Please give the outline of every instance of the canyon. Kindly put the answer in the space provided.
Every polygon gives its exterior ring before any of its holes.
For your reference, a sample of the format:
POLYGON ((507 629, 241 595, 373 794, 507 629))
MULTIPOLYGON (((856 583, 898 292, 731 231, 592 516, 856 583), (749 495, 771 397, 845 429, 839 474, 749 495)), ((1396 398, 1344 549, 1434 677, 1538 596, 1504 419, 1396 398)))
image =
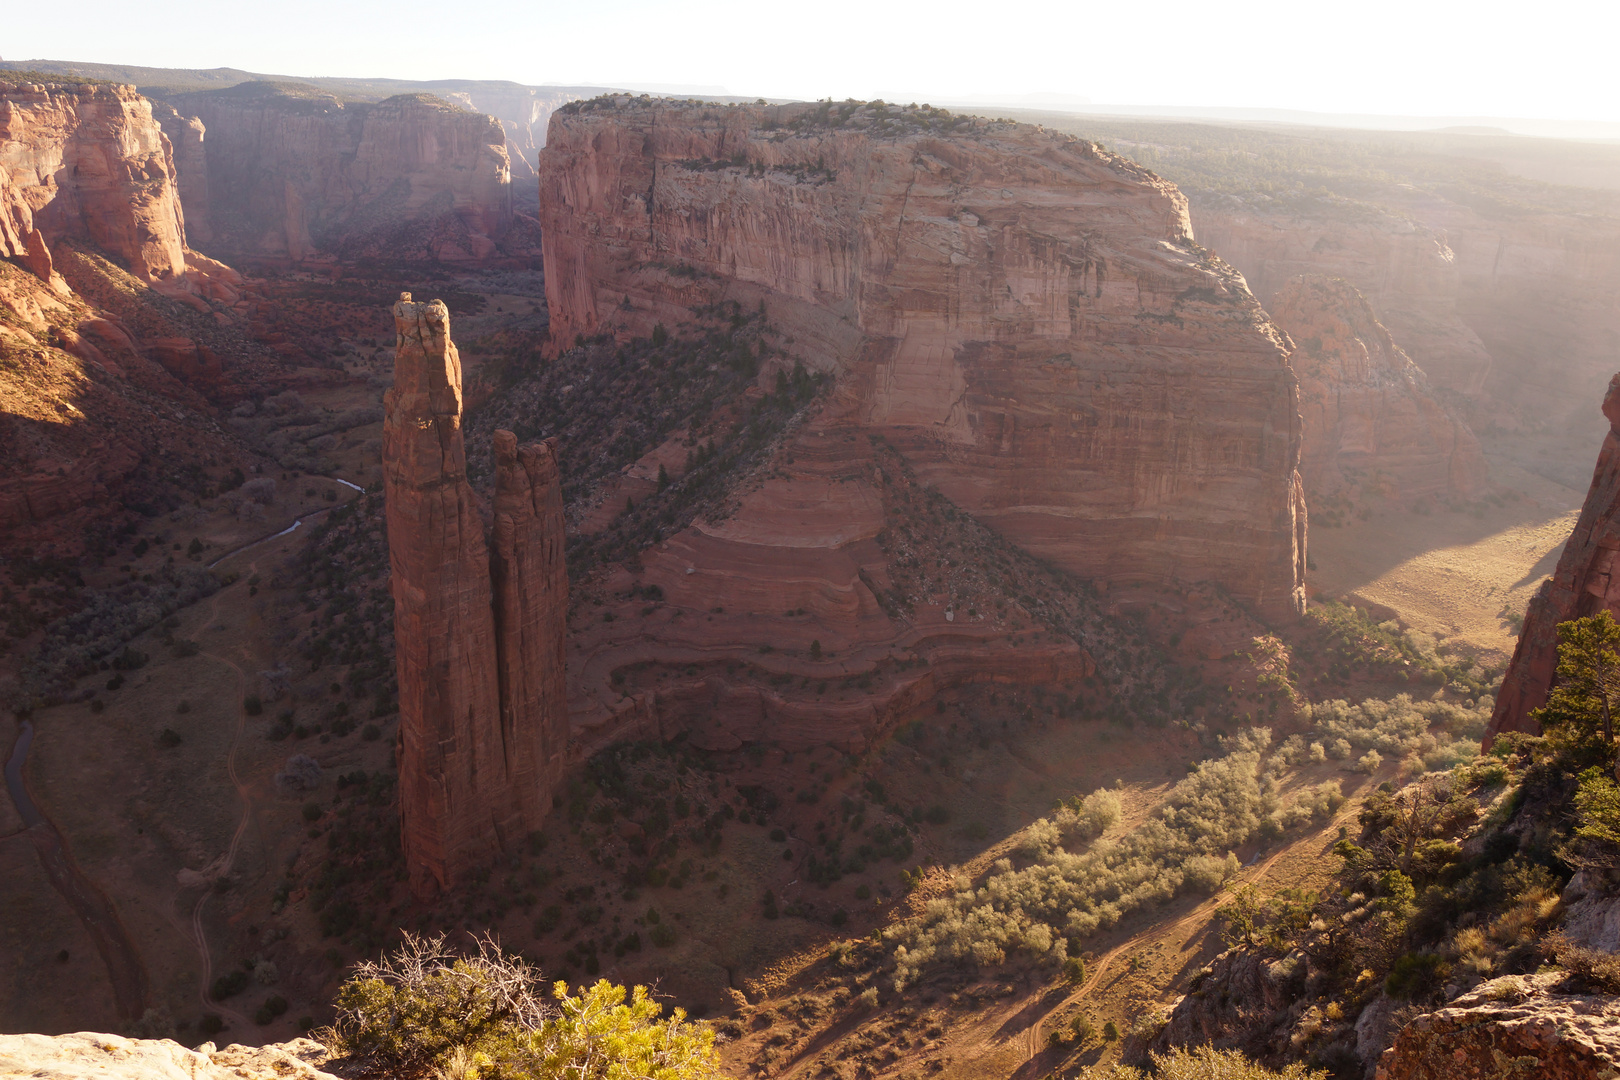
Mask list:
POLYGON ((187 185, 207 191, 204 211, 210 248, 227 258, 277 257, 298 261, 318 256, 477 263, 503 254, 522 258, 533 250, 532 219, 513 214, 511 170, 504 133, 498 121, 426 94, 402 94, 374 104, 350 103, 303 84, 252 82, 225 89, 173 95, 167 120, 173 143, 189 147, 181 169, 187 185), (196 124, 203 128, 199 153, 190 150, 196 124))
MULTIPOLYGON (((370 79, 347 77, 303 77, 251 72, 233 68, 175 69, 64 61, 32 60, 28 61, 0 61, 0 70, 24 70, 73 79, 87 79, 131 84, 162 107, 174 96, 230 89, 247 83, 295 84, 333 95, 349 104, 372 104, 401 95, 426 94, 459 104, 471 112, 492 115, 503 127, 510 156, 513 206, 529 214, 538 206, 535 178, 538 150, 543 147, 550 114, 561 105, 601 93, 601 87, 530 85, 498 80, 443 79, 439 80, 370 79)), ((179 153, 181 141, 166 125, 179 153)), ((185 194, 186 204, 192 207, 194 200, 189 189, 185 194)))
POLYGON ((1242 271, 1264 303, 1270 303, 1287 280, 1301 273, 1325 273, 1349 279, 1368 297, 1378 315, 1436 386, 1488 404, 1505 414, 1498 420, 1533 426, 1582 414, 1580 403, 1600 393, 1614 362, 1611 343, 1620 326, 1607 299, 1620 276, 1616 226, 1583 213, 1532 205, 1486 214, 1474 206, 1413 192, 1370 222, 1355 213, 1336 221, 1329 210, 1299 212, 1231 198, 1201 199, 1193 212, 1198 236, 1242 271))
MULTIPOLYGON (((1354 258, 1258 259, 1234 231, 1235 269, 1178 186, 1088 141, 1024 125, 879 104, 722 105, 615 96, 556 107, 534 173, 545 231, 517 210, 518 139, 549 106, 529 87, 499 106, 523 123, 466 112, 495 100, 457 83, 360 102, 327 85, 176 86, 150 109, 128 86, 33 84, 0 93, 29 166, 9 176, 0 287, 0 450, 28 463, 26 477, 0 479, 8 575, 56 561, 111 597, 190 559, 207 565, 211 602, 143 610, 126 635, 19 706, 38 713, 33 788, 142 944, 170 1029, 284 1041, 322 1019, 342 972, 413 924, 498 931, 556 977, 648 980, 736 1028, 729 1065, 812 1076, 836 1055, 878 1069, 1058 1071, 1084 995, 1125 1028, 1221 952, 1210 900, 1177 894, 1036 961, 937 966, 915 999, 890 997, 884 933, 1027 849, 1027 823, 1105 787, 1123 799, 1126 833, 1232 740, 1277 727, 1276 775, 1372 802, 1397 765, 1354 766, 1310 742, 1314 699, 1410 696, 1469 731, 1492 678, 1487 656, 1414 652, 1398 613, 1306 602, 1306 507, 1376 496, 1392 515, 1482 501, 1495 490, 1469 419, 1491 421, 1497 346, 1430 262, 1387 287, 1354 258), (75 534, 127 501, 122 530, 94 550, 75 534), (1090 966, 1095 980, 1056 992, 1064 952, 1090 966), (192 242, 269 268, 258 278, 196 253, 192 242), (865 1055, 902 1021, 914 1052, 865 1055), (1173 961, 1143 946, 1174 931, 1173 961)), ((1582 523, 1531 617, 1500 701, 1527 700, 1558 613, 1608 605, 1605 526, 1615 497, 1613 426, 1582 523)), ((7 1014, 101 990, 61 915, 29 907, 41 930, 14 948, 7 1014)), ((1232 843, 1230 877, 1314 889, 1342 812, 1232 843)), ((139 1045, 155 1068, 318 1069, 325 1052, 283 1061, 273 1042, 260 1055, 139 1045)), ((1479 1048, 1461 1011, 1444 1047, 1408 1027, 1396 1045, 1411 1060, 1479 1048)), ((30 881, 0 806, 1 896, 14 905, 30 881)), ((113 638, 103 622, 54 622, 51 641, 113 638)), ((1456 1009, 1504 1012, 1476 993, 1456 1009)))
POLYGON ((563 687, 563 626, 567 602, 561 499, 555 453, 548 443, 519 446, 509 431, 496 433, 496 488, 492 553, 478 502, 466 478, 460 357, 450 336, 449 314, 442 302, 414 303, 407 292, 395 306, 395 380, 384 399, 383 453, 400 710, 400 814, 402 842, 413 893, 424 898, 464 881, 466 874, 523 840, 544 823, 565 759, 568 737, 563 687))
POLYGON ((1305 514, 1300 485, 1297 386, 1279 335, 1235 271, 1193 242, 1185 202, 1173 186, 1087 142, 1026 127, 881 106, 705 106, 618 97, 557 110, 540 161, 542 219, 553 349, 605 332, 627 337, 680 326, 692 307, 727 301, 765 312, 805 366, 837 375, 839 424, 893 441, 921 479, 1025 549, 1085 578, 1114 583, 1216 582, 1267 619, 1292 619, 1303 607, 1305 514))

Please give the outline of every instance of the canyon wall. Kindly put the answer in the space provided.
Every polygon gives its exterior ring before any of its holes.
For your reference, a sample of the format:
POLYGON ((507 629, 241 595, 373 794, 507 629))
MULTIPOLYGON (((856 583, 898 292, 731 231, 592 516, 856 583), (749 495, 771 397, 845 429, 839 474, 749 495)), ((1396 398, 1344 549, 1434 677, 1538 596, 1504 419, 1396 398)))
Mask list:
POLYGON ((1483 488, 1488 470, 1480 445, 1462 419, 1432 395, 1425 374, 1409 359, 1357 289, 1344 279, 1303 275, 1280 286, 1267 308, 1276 324, 1291 336, 1295 349, 1290 360, 1299 379, 1303 438, 1300 471, 1308 498, 1334 495, 1352 486, 1375 491, 1405 501, 1452 496, 1473 497, 1483 488))
POLYGON ((0 83, 0 255, 18 259, 48 281, 51 268, 50 246, 70 237, 90 241, 146 281, 177 277, 186 271, 186 236, 170 144, 152 113, 151 104, 127 85, 0 83))
POLYGON ((1601 410, 1609 425, 1576 527, 1564 547, 1553 576, 1543 583, 1529 604, 1514 655, 1506 673, 1485 738, 1486 748, 1500 732, 1517 731, 1539 734, 1539 725, 1529 714, 1546 703, 1557 666, 1557 624, 1606 610, 1620 617, 1620 575, 1614 574, 1620 550, 1620 373, 1612 376, 1601 410))
POLYGON ((498 442, 494 580, 482 506, 467 481, 463 433, 460 359, 450 335, 448 311, 441 302, 414 303, 406 293, 394 309, 397 334, 394 385, 385 395, 383 454, 399 691, 401 830, 412 890, 420 897, 446 887, 539 827, 548 811, 567 738, 567 715, 562 700, 562 627, 567 599, 562 550, 561 500, 553 451, 546 444, 519 447, 510 433, 501 432, 498 442))
POLYGON ((1304 272, 1344 277, 1365 294, 1380 319, 1436 386, 1495 404, 1495 421, 1563 424, 1590 412, 1584 405, 1599 394, 1613 366, 1614 342, 1620 338, 1620 309, 1612 300, 1620 284, 1620 224, 1602 216, 1450 201, 1414 191, 1407 203, 1392 205, 1383 216, 1302 214, 1262 199, 1216 193, 1198 198, 1191 211, 1198 238, 1239 269, 1268 309, 1279 288, 1304 272))
POLYGON ((423 83, 424 89, 461 104, 470 110, 491 115, 500 123, 505 133, 510 160, 513 204, 533 214, 538 208, 537 171, 539 150, 543 148, 550 116, 560 106, 580 98, 580 91, 546 87, 531 87, 513 83, 495 82, 460 83, 423 83))
POLYGON ((1083 576, 1119 582, 1216 581, 1268 618, 1290 618, 1303 605, 1304 509, 1296 467, 1299 451, 1297 387, 1279 336, 1237 273, 1191 241, 1186 202, 1174 186, 1088 142, 1021 125, 876 105, 714 106, 616 97, 565 106, 554 113, 540 162, 541 208, 554 349, 595 334, 646 335, 659 323, 674 330, 695 306, 727 300, 765 309, 795 356, 839 377, 838 403, 847 424, 893 440, 922 479, 1026 549, 1083 576))
POLYGON ((178 194, 185 213, 188 242, 207 246, 212 240, 208 211, 209 199, 205 142, 206 130, 201 120, 193 116, 184 116, 166 102, 153 101, 152 112, 171 143, 178 194))
POLYGON ((204 161, 211 249, 230 256, 286 257, 297 261, 321 255, 470 262, 496 257, 509 238, 526 251, 533 241, 522 228, 514 236, 510 166, 500 123, 425 94, 405 94, 374 104, 346 104, 335 96, 298 84, 247 83, 225 90, 176 95, 170 100, 182 117, 195 117, 206 130, 204 161))

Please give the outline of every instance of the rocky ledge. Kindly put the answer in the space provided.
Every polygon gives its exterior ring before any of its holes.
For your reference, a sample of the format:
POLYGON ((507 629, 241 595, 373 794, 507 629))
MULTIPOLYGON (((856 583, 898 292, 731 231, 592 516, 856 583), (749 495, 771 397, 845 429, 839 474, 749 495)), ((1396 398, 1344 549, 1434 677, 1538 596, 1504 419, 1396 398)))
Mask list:
POLYGON ((49 1077, 71 1080, 82 1078, 134 1078, 152 1080, 336 1080, 320 1068, 331 1056, 324 1046, 306 1038, 258 1047, 231 1045, 219 1050, 210 1042, 191 1050, 169 1039, 133 1039, 111 1034, 80 1032, 55 1036, 36 1034, 0 1035, 0 1076, 49 1077))
POLYGON ((1581 1080, 1620 1077, 1620 997, 1557 992, 1563 973, 1528 976, 1510 976, 1489 981, 1443 1009, 1417 1017, 1401 1031, 1392 1047, 1384 1052, 1376 1071, 1377 1080, 1479 1080, 1502 1077, 1533 1077, 1537 1080, 1581 1080))

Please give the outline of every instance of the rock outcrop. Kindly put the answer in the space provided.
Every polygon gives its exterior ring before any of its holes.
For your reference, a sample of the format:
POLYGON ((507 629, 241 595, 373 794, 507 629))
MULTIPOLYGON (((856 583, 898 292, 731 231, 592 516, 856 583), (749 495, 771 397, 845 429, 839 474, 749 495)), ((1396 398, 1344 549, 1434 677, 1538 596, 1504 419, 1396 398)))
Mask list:
POLYGON ((1425 376, 1393 339, 1356 287, 1339 278, 1301 276, 1281 286, 1267 308, 1274 322, 1291 336, 1295 347, 1290 360, 1299 379, 1303 437, 1300 470, 1308 498, 1336 494, 1353 485, 1405 501, 1448 496, 1472 497, 1480 491, 1488 471, 1480 445, 1461 418, 1435 398, 1425 376))
POLYGON ((393 310, 397 332, 394 386, 385 395, 383 455, 400 705, 400 777, 402 841, 414 893, 429 896, 538 828, 548 810, 567 740, 561 629, 567 604, 560 496, 554 454, 547 444, 519 446, 509 432, 498 433, 494 575, 482 507, 467 480, 462 426, 461 367, 443 302, 414 303, 406 293, 393 310))
POLYGON ((1026 549, 1084 577, 1117 582, 1215 581, 1267 618, 1290 618, 1303 604, 1305 513, 1296 467, 1299 451, 1297 387, 1280 339, 1238 274, 1192 242, 1185 201, 1174 186, 1089 143, 1024 126, 879 105, 708 106, 617 97, 565 106, 554 113, 539 167, 548 296, 555 349, 594 334, 647 335, 660 323, 672 329, 696 306, 724 301, 765 309, 806 364, 837 373, 847 423, 893 441, 925 481, 1026 549))
POLYGON ((1582 511, 1551 578, 1544 582, 1529 604, 1514 655, 1506 673, 1485 738, 1487 749, 1497 734, 1509 731, 1539 733, 1539 726, 1530 714, 1546 703, 1557 666, 1557 624, 1606 610, 1620 617, 1620 576, 1615 573, 1620 550, 1620 373, 1611 378, 1601 411, 1610 422, 1582 511))
POLYGON ((331 1056, 324 1047, 307 1038, 253 1048, 235 1044, 219 1049, 207 1042, 193 1051, 169 1039, 134 1039, 112 1034, 78 1032, 54 1036, 35 1034, 0 1034, 0 1075, 22 1077, 52 1077, 61 1080, 90 1080, 94 1078, 117 1078, 121 1080, 337 1080, 319 1068, 331 1056))
POLYGON ((1510 976, 1486 982, 1442 1009, 1416 1017, 1400 1031, 1392 1047, 1383 1053, 1376 1070, 1377 1080, 1489 1080, 1511 1076, 1543 1080, 1593 1080, 1620 1075, 1620 997, 1561 993, 1556 989, 1564 976, 1555 974, 1510 976))
POLYGON ((497 121, 426 94, 404 94, 373 104, 347 104, 333 95, 302 84, 246 83, 229 89, 178 95, 170 99, 183 118, 194 117, 206 128, 204 162, 211 250, 230 256, 266 256, 302 260, 321 255, 353 257, 370 254, 468 263, 495 257, 509 240, 527 252, 532 232, 513 216, 510 167, 503 129, 497 121))
POLYGON ((170 144, 152 113, 151 104, 127 85, 0 83, 0 256, 18 259, 46 281, 51 273, 50 247, 69 237, 91 241, 144 281, 178 277, 186 271, 186 236, 170 144))

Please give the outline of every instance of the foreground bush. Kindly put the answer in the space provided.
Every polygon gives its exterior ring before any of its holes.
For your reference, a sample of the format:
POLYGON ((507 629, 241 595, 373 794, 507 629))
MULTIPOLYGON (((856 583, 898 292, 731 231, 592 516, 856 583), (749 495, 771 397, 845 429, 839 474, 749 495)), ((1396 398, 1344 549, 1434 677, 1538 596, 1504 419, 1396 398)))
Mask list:
POLYGON ((688 1020, 678 1007, 666 1018, 643 986, 631 991, 603 980, 572 995, 561 981, 546 994, 538 968, 504 953, 486 937, 475 955, 459 956, 446 949, 444 937, 420 938, 408 935, 394 955, 359 965, 338 992, 330 1047, 359 1075, 411 1078, 433 1075, 499 1080, 503 1078, 567 1077, 571 1080, 704 1080, 717 1075, 718 1061, 709 1026, 688 1020))

